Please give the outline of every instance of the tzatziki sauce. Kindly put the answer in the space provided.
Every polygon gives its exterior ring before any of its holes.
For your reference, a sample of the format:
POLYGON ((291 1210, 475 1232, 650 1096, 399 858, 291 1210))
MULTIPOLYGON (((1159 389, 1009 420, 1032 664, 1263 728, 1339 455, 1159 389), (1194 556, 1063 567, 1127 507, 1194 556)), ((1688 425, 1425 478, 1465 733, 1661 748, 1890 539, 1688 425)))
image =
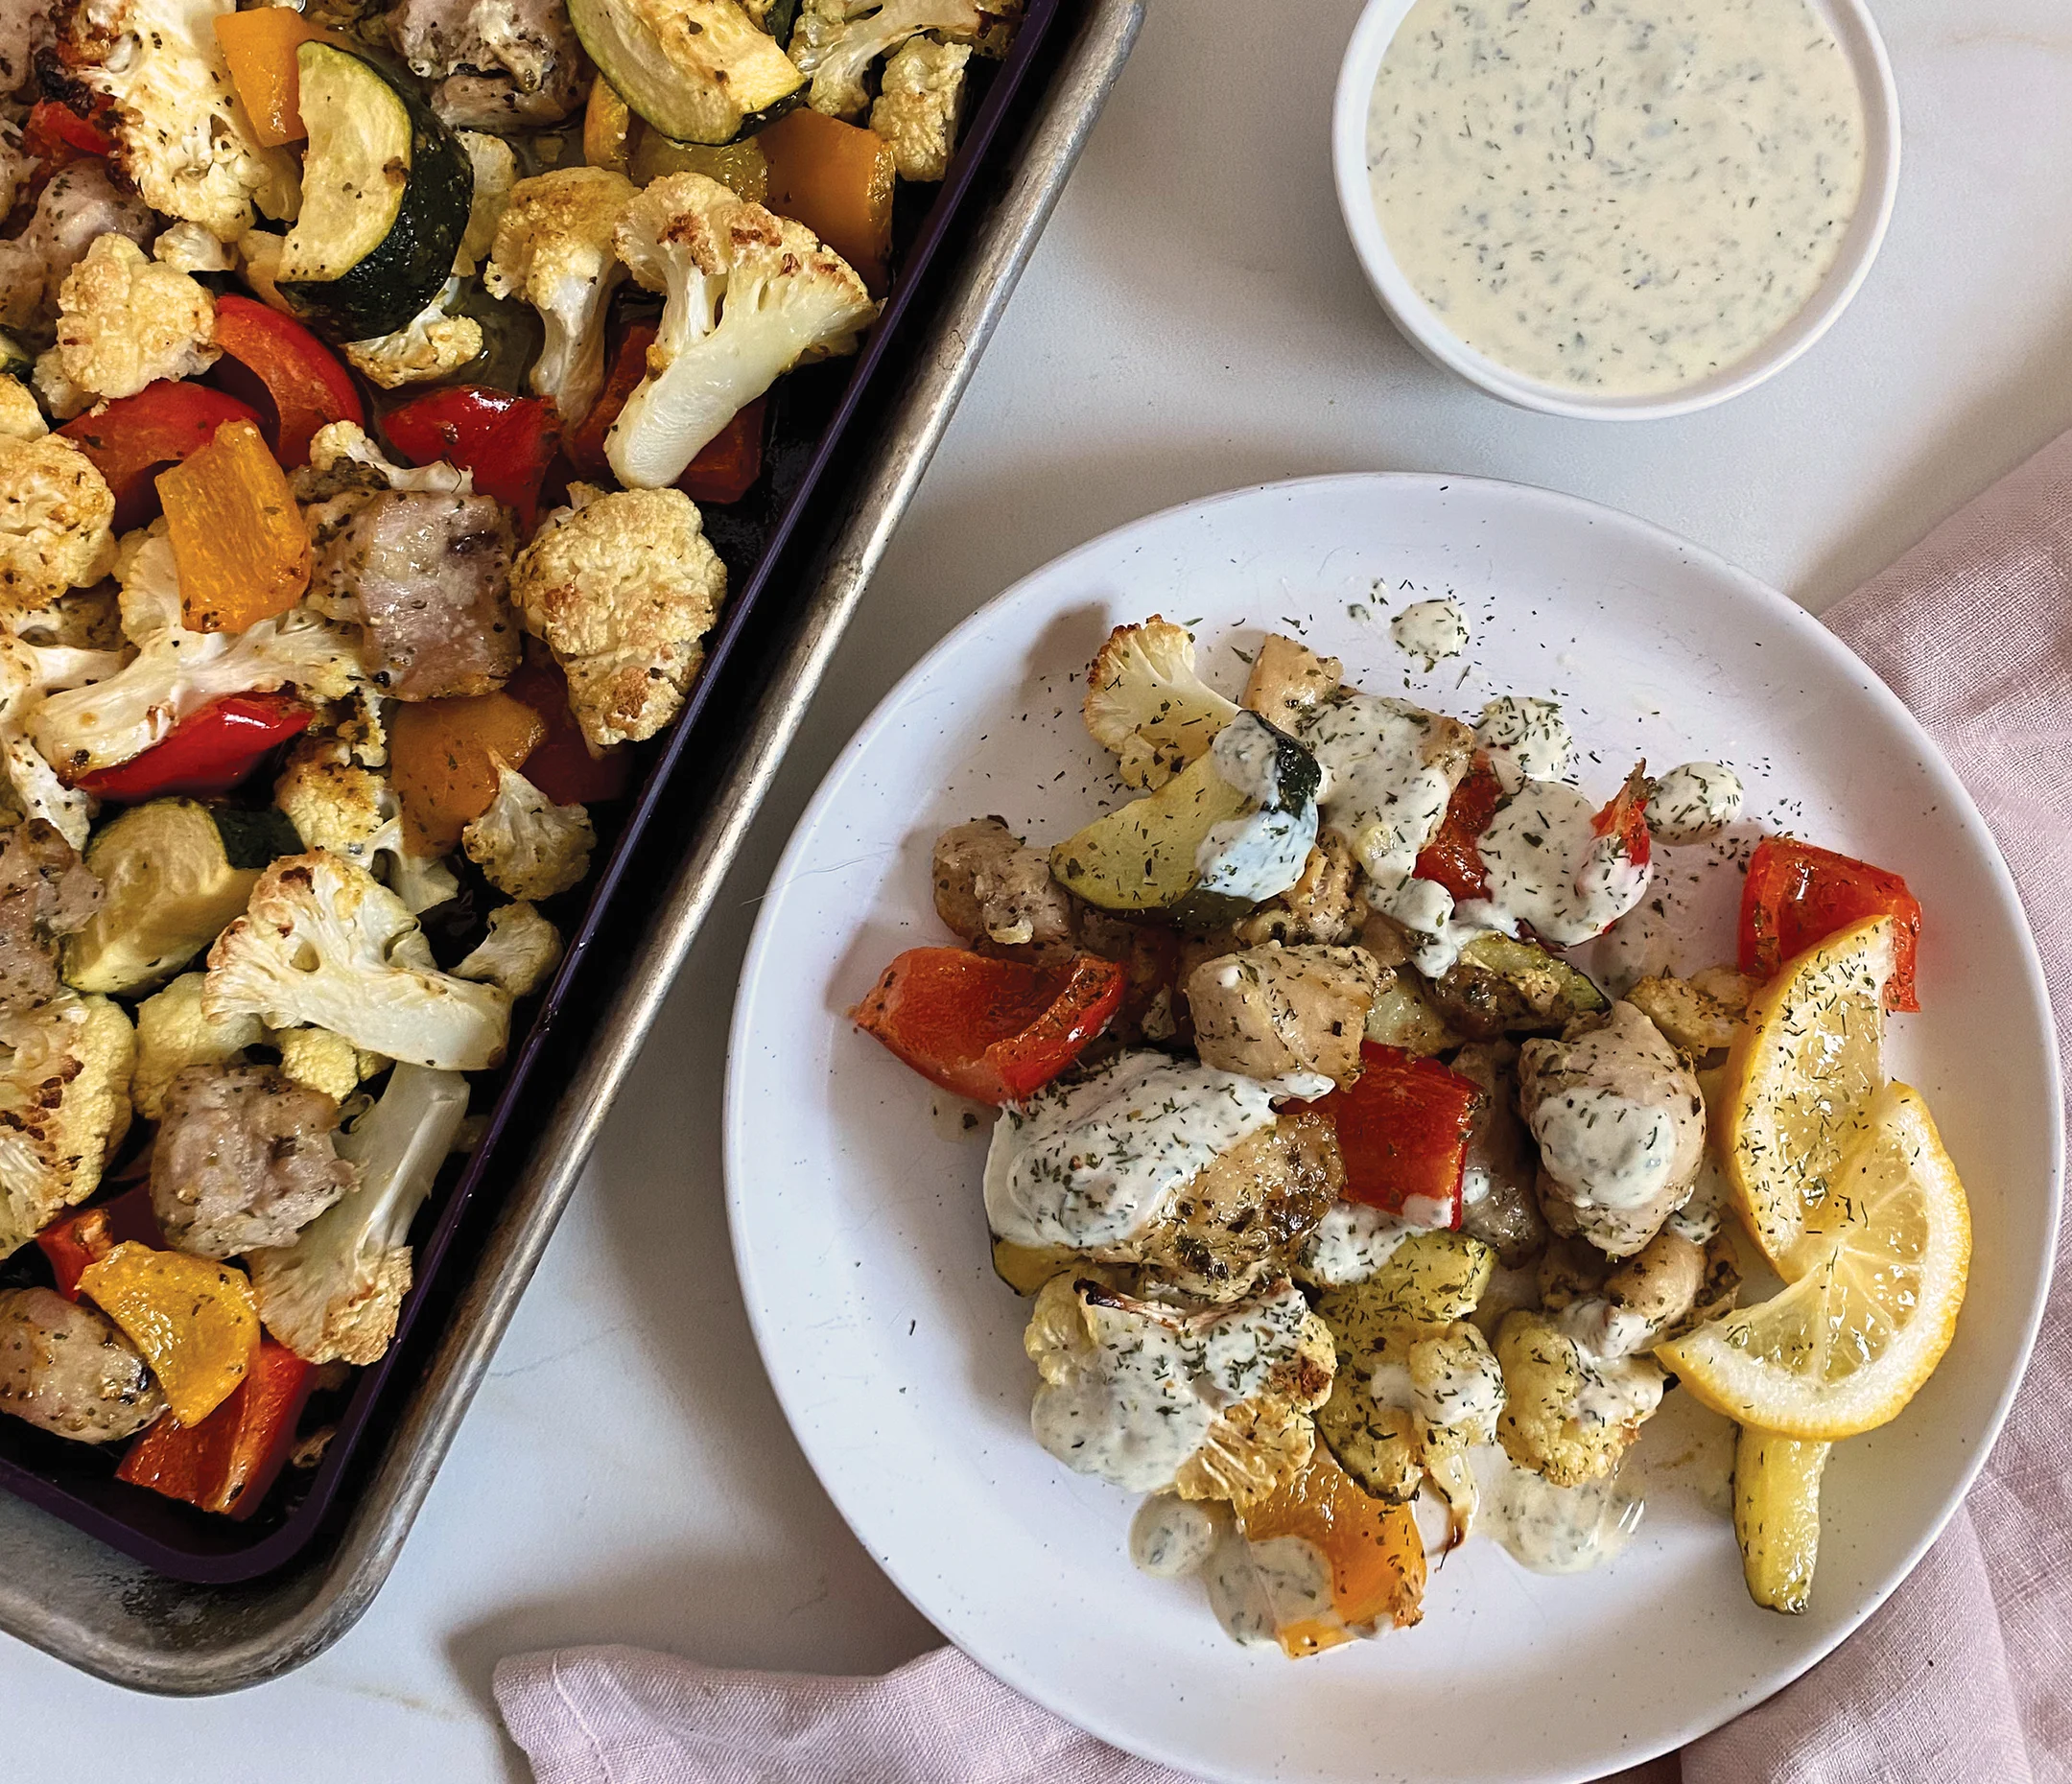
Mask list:
POLYGON ((1151 1494, 1142 1502, 1131 1522, 1128 1543, 1130 1557, 1137 1569, 1154 1578, 1182 1579, 1199 1572, 1215 1547, 1230 1513, 1222 1503, 1188 1500, 1171 1491, 1151 1494))
POLYGON ((1213 824, 1196 849, 1197 888, 1261 904, 1295 885, 1301 878, 1317 835, 1319 819, 1315 801, 1305 798, 1297 810, 1289 810, 1279 773, 1283 739, 1254 715, 1246 712, 1222 728, 1209 751, 1217 775, 1256 803, 1259 810, 1213 824))
POLYGON ((1122 1244, 1159 1215, 1168 1198, 1222 1153, 1277 1120, 1274 1098, 1321 1096, 1332 1088, 1330 1079, 1311 1074, 1267 1083, 1148 1049, 1120 1053, 1081 1079, 1048 1085, 1024 1103, 1003 1107, 994 1128, 983 1179, 983 1199, 993 1233, 1020 1245, 1094 1250, 1122 1244))
POLYGON ((1307 1280, 1323 1287, 1347 1286, 1367 1280, 1378 1272, 1411 1233, 1422 1229, 1370 1204, 1335 1200, 1306 1241, 1296 1270, 1307 1280))
POLYGON ((1509 915, 1530 925, 1544 939, 1562 946, 1580 944, 1603 932, 1642 901, 1651 878, 1650 864, 1634 861, 1616 832, 1600 836, 1593 828, 1597 808, 1576 788, 1562 783, 1531 780, 1495 814, 1478 840, 1491 900, 1509 915))
POLYGON ((1485 705, 1474 730, 1477 739, 1489 753, 1507 792, 1514 791, 1519 779, 1562 781, 1570 773, 1575 754, 1574 740, 1560 704, 1550 700, 1505 694, 1485 705))
POLYGON ((1645 808, 1646 823, 1654 838, 1669 846, 1695 843, 1713 838, 1737 820, 1742 809, 1745 789, 1736 772, 1724 764, 1700 762, 1678 765, 1655 781, 1645 808))
POLYGON ((1396 616, 1391 624, 1391 638, 1405 654, 1420 659, 1428 673, 1440 662, 1464 654, 1470 641, 1470 626, 1458 603, 1448 597, 1412 603, 1396 616))
POLYGON ((1834 266, 1865 186, 1867 127, 1853 68, 1827 23, 1803 0, 1417 0, 1386 49, 1370 106, 1366 151, 1373 200, 1391 252, 1411 285, 1460 340, 1513 371, 1566 388, 1622 398, 1666 394, 1737 364, 1782 330, 1815 294, 1834 266))
POLYGON ((1435 740, 1444 720, 1407 701, 1354 693, 1323 709, 1303 735, 1324 771, 1318 802, 1329 824, 1346 835, 1377 892, 1385 898, 1409 879, 1418 854, 1428 844, 1443 821, 1463 763, 1449 764, 1435 740))

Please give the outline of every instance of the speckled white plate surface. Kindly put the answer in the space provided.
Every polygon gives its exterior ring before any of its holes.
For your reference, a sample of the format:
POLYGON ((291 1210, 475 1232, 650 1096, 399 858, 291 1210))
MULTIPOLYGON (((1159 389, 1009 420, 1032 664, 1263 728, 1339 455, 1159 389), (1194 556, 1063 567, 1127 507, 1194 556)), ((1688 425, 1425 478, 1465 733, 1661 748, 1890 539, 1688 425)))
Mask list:
MULTIPOLYGON (((1655 528, 1572 499, 1510 485, 1424 477, 1338 477, 1238 492, 1147 519, 1062 558, 974 615, 906 676, 836 761, 777 868, 749 952, 731 1038, 725 1141, 732 1232, 746 1300, 767 1368, 801 1444, 861 1541, 935 1624, 997 1676, 1114 1743, 1211 1779, 1584 1780, 1678 1745, 1773 1692, 1832 1649, 1898 1584, 1958 1503, 1999 1426, 2029 1350, 2046 1287, 2060 1173, 2056 1067, 2044 988, 2014 890, 1972 805, 1905 711, 1816 621, 1755 580, 1655 528), (1630 1547, 1594 1574, 1542 1578, 1478 1539, 1433 1573, 1421 1627, 1299 1664, 1225 1642, 1197 1584, 1142 1578, 1123 1554, 1132 1496, 1063 1469, 1028 1437, 1023 1304, 991 1275, 978 1187, 986 1136, 935 1116, 930 1088, 841 1019, 894 952, 945 938, 930 904, 929 849, 940 827, 992 811, 1039 841, 1059 839, 1118 796, 1078 719, 1079 673, 1111 625, 1157 612, 1194 624, 1206 674, 1235 695, 1260 632, 1298 627, 1358 683, 1472 717, 1493 691, 1561 697, 1589 762, 1584 784, 1608 796, 1633 761, 1727 760, 1749 783, 1749 814, 1904 872, 1927 908, 1919 1014, 1895 1024, 1895 1068, 1926 1092, 1970 1190, 1976 1232, 1969 1304, 1942 1370, 1895 1425, 1839 1447, 1825 1487, 1825 1528, 1813 1610, 1794 1621, 1751 1607, 1718 1493, 1716 1433, 1688 1406, 1650 1426, 1650 1511, 1630 1547), (1470 655, 1425 676, 1390 642, 1387 618, 1410 600, 1452 591, 1475 628, 1470 655)), ((1691 967, 1729 955, 1738 874, 1704 875, 1708 850, 1665 851, 1671 930, 1691 967)))

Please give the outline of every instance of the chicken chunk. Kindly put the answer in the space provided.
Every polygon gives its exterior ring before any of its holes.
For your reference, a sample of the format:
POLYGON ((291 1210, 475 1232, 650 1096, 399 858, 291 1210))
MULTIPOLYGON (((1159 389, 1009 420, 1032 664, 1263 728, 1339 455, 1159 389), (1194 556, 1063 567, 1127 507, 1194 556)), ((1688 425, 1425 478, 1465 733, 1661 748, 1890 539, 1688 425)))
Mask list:
POLYGON ((486 693, 501 686, 517 667, 521 646, 519 627, 507 598, 513 541, 509 517, 499 502, 488 496, 392 490, 364 496, 324 541, 312 575, 311 602, 332 618, 364 625, 377 677, 392 696, 407 700, 486 693))
POLYGON ((1255 909, 1234 927, 1236 939, 1247 948, 1273 942, 1342 945, 1359 940, 1370 916, 1350 844, 1340 833, 1325 828, 1311 849, 1296 884, 1255 909))
POLYGON ((433 109, 447 125, 506 130, 559 121, 571 111, 581 95, 583 59, 562 0, 405 0, 387 16, 391 40, 416 75, 438 82, 432 95, 433 109))
POLYGON ((153 1153, 151 1184, 153 1209, 173 1245, 201 1257, 227 1258, 259 1247, 288 1245, 299 1231, 342 1196, 357 1182, 354 1166, 335 1154, 338 1104, 331 1096, 296 1083, 272 1067, 245 1065, 200 1065, 184 1068, 170 1086, 153 1153))
POLYGON ((1002 819, 993 816, 954 827, 938 836, 931 856, 935 910, 952 931, 967 942, 988 941, 1001 947, 1046 946, 1071 942, 1072 931, 1072 900, 1051 876, 1046 852, 1026 846, 1010 832, 1002 819))
POLYGON ((1703 1161, 1706 1131, 1704 1101, 1691 1070, 1638 1007, 1621 1001, 1599 1025, 1582 1033, 1571 1023, 1568 1039, 1525 1042, 1519 1059, 1519 1108, 1542 1151, 1540 1188, 1542 1210, 1556 1232, 1585 1237, 1613 1259, 1630 1256, 1644 1247, 1691 1192, 1703 1161))
POLYGON ((1505 1268, 1518 1268, 1539 1254, 1549 1237, 1535 1190, 1535 1166, 1515 1107, 1517 1049, 1503 1043, 1473 1043, 1459 1049, 1450 1068, 1488 1092, 1470 1142, 1463 1184, 1463 1230, 1491 1246, 1505 1268))
POLYGON ((127 1438, 155 1420, 166 1409, 165 1400, 136 1348, 113 1324, 93 1307, 68 1301, 50 1289, 35 1287, 0 1292, 0 1409, 57 1436, 98 1444, 127 1438))
POLYGON ((1246 1138, 1223 1153, 1170 1197, 1158 1218, 1125 1243, 1098 1254, 1106 1261, 1137 1264, 1149 1278, 1199 1300, 1221 1303, 1250 1292, 1264 1275, 1282 1273, 1343 1189, 1343 1166, 1331 1121, 1311 1109, 1296 1108, 1282 1112, 1275 1125, 1246 1138))
POLYGON ((1316 1071, 1343 1085, 1357 1077, 1366 1018, 1381 983, 1380 968, 1359 948, 1270 945, 1205 961, 1194 969, 1185 984, 1198 1052, 1204 1064, 1268 1081, 1300 1071, 1316 1071))
POLYGON ((57 940, 84 927, 101 905, 103 890, 99 881, 63 836, 44 819, 30 819, 7 833, 0 850, 0 1010, 16 1013, 34 1009, 59 992, 57 940))
POLYGON ((1318 705, 1336 692, 1343 675, 1340 659, 1320 657, 1297 641, 1281 634, 1267 634, 1255 659, 1240 703, 1284 732, 1298 733, 1318 705))
POLYGON ((1315 1443, 1310 1413, 1330 1393, 1334 1356, 1330 1334, 1291 1281, 1279 1278, 1243 1304, 1200 1307, 1140 1300, 1118 1291, 1097 1271, 1053 1277, 1037 1298, 1024 1348, 1042 1375, 1030 1420, 1039 1444, 1068 1467, 1141 1492, 1174 1489, 1187 1499, 1255 1499, 1292 1479, 1308 1461, 1315 1443))
POLYGON ((1658 1409, 1667 1377, 1660 1366, 1644 1356, 1597 1360, 1544 1312, 1512 1311, 1498 1326, 1495 1349, 1503 1378, 1507 1405, 1497 1424, 1497 1438, 1515 1464, 1539 1473, 1555 1486, 1572 1486, 1608 1474, 1638 1435, 1640 1424, 1658 1409))

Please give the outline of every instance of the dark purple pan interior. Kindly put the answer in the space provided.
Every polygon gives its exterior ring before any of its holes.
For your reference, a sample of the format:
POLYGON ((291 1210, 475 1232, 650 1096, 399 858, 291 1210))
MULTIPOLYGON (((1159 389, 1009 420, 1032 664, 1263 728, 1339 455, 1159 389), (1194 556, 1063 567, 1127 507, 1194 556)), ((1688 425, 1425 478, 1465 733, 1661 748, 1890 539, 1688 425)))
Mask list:
POLYGON ((687 748, 716 692, 815 490, 860 415, 930 265, 945 246, 993 156, 1001 124, 1066 0, 1031 0, 1014 46, 984 93, 947 177, 906 252, 882 320, 863 349, 737 598, 730 603, 686 709, 654 761, 570 943, 567 957, 525 1035, 493 1108, 488 1132, 449 1188, 415 1254, 416 1284, 403 1306, 396 1339, 383 1362, 360 1373, 337 1422, 337 1433, 297 1505, 285 1517, 269 1521, 264 1512, 249 1525, 208 1516, 100 1474, 86 1480, 52 1478, 26 1457, 0 1456, 0 1485, 169 1577, 206 1585, 248 1581, 287 1563, 335 1516, 342 1484, 364 1486, 367 1469, 353 1465, 389 1389, 408 1385, 395 1375, 422 1309, 443 1300, 442 1266, 470 1204, 520 1168, 529 1114, 556 1100, 554 1086, 531 1082, 555 1021, 590 990, 590 965, 631 859, 686 763, 687 748))

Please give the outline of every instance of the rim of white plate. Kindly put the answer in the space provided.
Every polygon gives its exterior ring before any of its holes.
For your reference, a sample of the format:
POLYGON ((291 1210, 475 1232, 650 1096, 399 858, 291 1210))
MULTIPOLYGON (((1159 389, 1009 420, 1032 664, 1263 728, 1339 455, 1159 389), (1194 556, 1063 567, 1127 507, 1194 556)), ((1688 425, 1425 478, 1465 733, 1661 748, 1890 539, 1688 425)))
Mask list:
MULTIPOLYGON (((1879 704, 1909 737, 1965 823, 1980 838, 1994 885, 2015 916, 2027 990, 2043 1018, 2046 1077, 2062 1108, 2064 1086, 2047 983, 2025 906, 1984 817, 1936 742, 1894 692, 1843 642, 1798 603, 1719 554, 1656 523, 1566 493, 1502 480, 1426 473, 1338 473, 1247 485, 1170 505, 1099 534, 1030 572, 946 633, 887 692, 835 758, 802 813, 769 879, 772 891, 789 879, 855 760, 896 719, 944 657, 1033 586, 1157 525, 1280 492, 1337 485, 1482 489, 1644 535, 1739 586, 1778 622, 1796 629, 1833 669, 1879 704)), ((1200 1756, 1171 1749, 1064 1701, 1016 1657, 984 1655, 985 1642, 966 1639, 964 1611, 917 1587, 895 1557, 871 1540, 837 1454, 823 1454, 815 1427, 798 1401, 796 1381, 771 1366, 779 1336, 765 1324, 765 1304, 737 1213, 742 1187, 752 1180, 751 1136, 741 1117, 739 1068, 754 1025, 757 968, 766 950, 780 945, 778 902, 765 894, 745 952, 728 1039, 728 1067, 722 1109, 722 1152, 730 1240, 747 1316, 771 1387, 804 1455, 853 1534, 904 1595, 967 1655, 1024 1696, 1101 1740, 1186 1773, 1204 1775, 1200 1756)), ((1614 1769, 1641 1764, 1703 1736, 1802 1677, 1857 1631, 1912 1573, 1966 1496, 1999 1436, 2030 1364, 2054 1276, 2051 1256, 2022 1315, 2014 1362, 1959 1478, 1890 1576, 1809 1649, 1784 1658, 1755 1696, 1712 1704, 1664 1735, 1623 1750, 1609 1764, 1614 1769)), ((2048 1232, 2056 1232, 2061 1213, 2065 1153, 2062 1120, 2052 1126, 2046 1185, 2048 1232)), ((1589 1784, 1608 1769, 1604 1760, 1542 1773, 1532 1784, 1589 1784)))
POLYGON ((1739 363, 1695 384, 1660 396, 1595 396, 1524 375, 1472 347, 1445 322, 1404 273, 1388 244, 1373 196, 1366 153, 1369 105, 1387 47, 1417 0, 1371 0, 1353 31, 1336 87, 1331 130, 1334 179, 1341 214, 1357 257, 1380 303, 1406 340, 1430 361, 1513 406, 1574 419, 1628 422, 1662 419, 1692 413, 1739 396, 1780 372, 1812 347, 1842 316, 1862 287, 1883 245, 1896 200, 1901 164, 1901 122, 1897 88, 1890 58, 1866 0, 1809 0, 1827 16, 1854 74, 1865 110, 1866 154, 1863 190, 1834 266, 1800 313, 1739 363))

